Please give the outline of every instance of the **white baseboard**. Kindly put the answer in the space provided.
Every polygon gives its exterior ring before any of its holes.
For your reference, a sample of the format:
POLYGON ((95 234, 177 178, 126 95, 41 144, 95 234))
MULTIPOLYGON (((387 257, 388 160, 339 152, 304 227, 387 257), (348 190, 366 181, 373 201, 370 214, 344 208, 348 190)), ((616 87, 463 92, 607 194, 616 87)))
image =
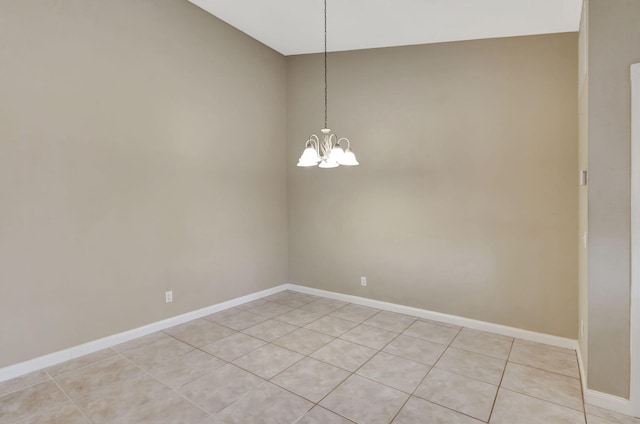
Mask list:
POLYGON ((584 395, 585 403, 626 415, 633 416, 634 414, 633 406, 630 400, 616 396, 604 393, 589 389, 584 389, 584 395))
POLYGON ((349 295, 291 284, 285 285, 287 289, 303 293, 320 296, 384 310, 415 316, 432 320, 498 334, 575 350, 578 348, 577 340, 541 333, 468 318, 431 311, 357 296, 349 295))
POLYGON ((284 284, 272 288, 237 298, 173 317, 120 333, 109 336, 0 369, 0 382, 51 366, 65 361, 85 355, 195 319, 285 290, 289 290, 343 301, 384 310, 405 314, 522 339, 576 350, 580 369, 586 403, 631 416, 633 411, 630 400, 587 389, 582 357, 577 340, 570 339, 497 324, 376 300, 333 292, 292 284, 284 284))
POLYGON ((588 389, 588 382, 581 349, 578 344, 577 355, 580 372, 584 398, 585 403, 595 406, 613 411, 622 414, 632 416, 636 415, 631 400, 593 390, 588 389))
POLYGON ((159 321, 147 325, 92 341, 16 364, 5 367, 0 369, 0 382, 21 376, 25 374, 55 365, 62 362, 82 356, 140 337, 195 319, 267 296, 285 290, 289 284, 284 284, 278 286, 193 311, 159 321))
POLYGON ((581 382, 581 386, 583 391, 583 396, 585 392, 586 394, 587 386, 587 376, 582 355, 582 350, 581 352, 579 341, 577 347, 576 351, 579 368, 581 382))

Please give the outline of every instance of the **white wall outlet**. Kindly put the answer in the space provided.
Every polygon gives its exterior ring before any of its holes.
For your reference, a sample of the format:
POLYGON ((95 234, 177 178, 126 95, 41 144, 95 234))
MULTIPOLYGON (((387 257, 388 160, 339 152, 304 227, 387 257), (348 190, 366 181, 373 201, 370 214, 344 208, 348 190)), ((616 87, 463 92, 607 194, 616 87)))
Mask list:
POLYGON ((171 291, 166 291, 165 294, 165 302, 167 303, 171 303, 173 300, 173 292, 171 291))
POLYGON ((361 276, 361 286, 367 286, 367 278, 365 276, 361 276))

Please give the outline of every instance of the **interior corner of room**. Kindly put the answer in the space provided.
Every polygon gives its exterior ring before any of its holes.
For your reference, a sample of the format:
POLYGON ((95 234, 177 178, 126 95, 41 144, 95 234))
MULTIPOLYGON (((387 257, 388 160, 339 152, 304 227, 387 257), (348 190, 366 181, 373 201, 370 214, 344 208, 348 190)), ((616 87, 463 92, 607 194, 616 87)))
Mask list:
MULTIPOLYGON (((0 377, 14 376, 92 349, 90 343, 142 328, 150 330, 289 288, 422 313, 521 335, 567 342, 578 351, 586 399, 595 405, 640 416, 640 357, 632 356, 632 345, 640 343, 640 328, 630 318, 640 315, 640 278, 631 278, 640 263, 640 230, 635 234, 640 173, 632 175, 631 65, 640 61, 640 1, 584 0, 580 31, 329 52, 331 128, 355 142, 360 166, 327 170, 297 168, 296 161, 310 132, 321 128, 323 111, 323 54, 282 54, 186 1, 58 2, 8 1, 0 3, 0 114, 0 377)), ((640 88, 634 92, 634 144, 640 147, 640 88)))

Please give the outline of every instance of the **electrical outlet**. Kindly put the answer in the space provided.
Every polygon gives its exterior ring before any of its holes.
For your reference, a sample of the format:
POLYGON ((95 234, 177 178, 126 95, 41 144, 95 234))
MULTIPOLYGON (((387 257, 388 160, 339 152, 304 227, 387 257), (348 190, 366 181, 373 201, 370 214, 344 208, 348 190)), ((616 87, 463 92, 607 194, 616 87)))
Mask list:
POLYGON ((367 278, 365 276, 361 276, 361 286, 367 286, 367 278))
POLYGON ((166 291, 165 294, 165 302, 167 303, 171 303, 173 300, 173 295, 172 291, 166 291))

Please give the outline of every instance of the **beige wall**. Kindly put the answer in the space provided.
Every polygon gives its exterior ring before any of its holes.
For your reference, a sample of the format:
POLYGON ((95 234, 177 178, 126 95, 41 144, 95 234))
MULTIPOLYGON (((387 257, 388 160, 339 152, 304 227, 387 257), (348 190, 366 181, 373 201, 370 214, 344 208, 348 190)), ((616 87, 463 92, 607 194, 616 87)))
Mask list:
POLYGON ((623 397, 629 397, 629 377, 630 229, 630 83, 629 68, 632 63, 640 62, 640 26, 638 22, 640 3, 636 0, 589 0, 589 58, 588 139, 590 182, 589 187, 589 252, 588 256, 589 290, 588 388, 623 397))
POLYGON ((286 136, 286 83, 285 58, 185 1, 179 0, 24 0, 0 2, 0 367, 287 282, 286 164, 283 155, 286 136), (164 304, 164 290, 174 290, 174 304, 164 304))
POLYGON ((336 53, 329 56, 329 126, 340 136, 350 137, 362 166, 332 170, 296 168, 295 163, 310 132, 318 132, 322 125, 322 59, 320 55, 288 57, 288 149, 289 276, 290 282, 468 317, 571 338, 577 337, 577 162, 577 35, 573 33, 336 53), (368 276, 368 287, 360 288, 360 275, 368 276))

